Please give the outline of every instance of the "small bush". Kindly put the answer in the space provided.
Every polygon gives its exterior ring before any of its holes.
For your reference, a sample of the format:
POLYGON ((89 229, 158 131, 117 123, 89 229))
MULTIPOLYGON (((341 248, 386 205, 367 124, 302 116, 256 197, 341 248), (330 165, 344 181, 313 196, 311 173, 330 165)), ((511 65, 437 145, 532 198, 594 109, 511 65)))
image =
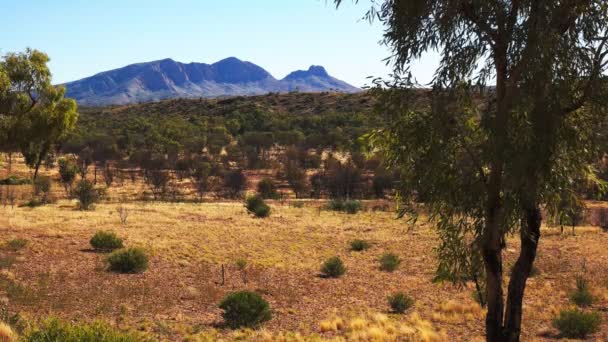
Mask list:
POLYGON ((27 178, 23 178, 13 175, 9 175, 6 179, 0 180, 0 185, 24 185, 31 184, 31 180, 27 178))
POLYGON ((26 342, 55 342, 59 341, 74 342, 78 341, 105 342, 126 342, 149 341, 143 336, 133 333, 120 332, 104 323, 98 321, 90 324, 73 324, 61 321, 55 318, 50 318, 45 321, 39 326, 26 333, 22 340, 26 342))
POLYGON ((403 293, 399 292, 388 297, 388 302, 393 312, 398 313, 402 313, 414 305, 414 300, 408 296, 403 293))
POLYGON ((355 214, 361 210, 362 206, 360 201, 352 200, 346 200, 346 201, 339 199, 333 199, 326 205, 326 209, 333 211, 338 211, 345 212, 349 214, 355 214))
POLYGON ((397 269, 401 262, 401 261, 398 256, 392 253, 385 253, 380 259, 380 269, 383 271, 392 272, 397 269))
POLYGON ((6 242, 6 246, 7 248, 12 250, 15 251, 19 250, 23 248, 27 245, 27 240, 19 238, 17 239, 13 239, 6 242))
POLYGON ((344 201, 340 199, 332 199, 331 201, 327 203, 326 208, 327 209, 333 211, 343 211, 344 209, 344 201))
POLYGON ((269 206, 265 203, 261 196, 255 195, 246 199, 245 206, 248 212, 253 214, 257 217, 261 218, 269 216, 271 210, 269 206))
POLYGON ((34 194, 39 197, 39 201, 44 204, 49 202, 49 196, 51 189, 51 179, 46 176, 38 176, 34 181, 34 194))
POLYGON ((123 248, 123 242, 114 232, 108 231, 97 231, 90 241, 91 246, 96 250, 101 251, 112 251, 118 249, 123 248))
POLYGON ((241 258, 236 260, 235 264, 240 271, 244 270, 247 266, 247 261, 245 259, 241 258))
POLYGON ((107 257, 107 261, 109 265, 108 269, 113 272, 122 273, 140 273, 145 271, 148 266, 148 257, 142 248, 129 248, 115 251, 107 257))
POLYGON ((279 197, 276 188, 276 186, 273 181, 269 178, 264 178, 258 183, 257 190, 258 194, 264 199, 275 199, 279 197))
POLYGON ((594 312, 588 313, 575 309, 573 310, 565 310, 560 312, 559 316, 555 319, 553 323, 563 337, 570 338, 578 338, 582 339, 587 337, 588 335, 598 331, 601 322, 601 318, 599 314, 594 312))
POLYGON ((364 240, 357 239, 350 242, 351 250, 354 251, 363 251, 368 249, 371 247, 370 243, 364 240))
POLYGON ((242 327, 256 327, 272 318, 269 303, 256 293, 248 291, 238 291, 240 292, 229 293, 220 303, 218 307, 224 311, 222 315, 227 325, 234 329, 242 327))
POLYGON ((360 211, 362 207, 361 202, 353 200, 349 200, 344 202, 344 211, 349 214, 355 214, 360 211))
POLYGON ((324 276, 332 278, 337 278, 341 276, 346 272, 346 268, 342 261, 339 257, 335 256, 328 259, 324 262, 321 268, 321 271, 324 276))
POLYGON ((76 187, 73 192, 74 196, 78 199, 79 203, 79 208, 82 210, 87 210, 92 209, 93 204, 97 203, 100 199, 100 192, 95 188, 93 183, 85 179, 84 179, 77 183, 76 187))
POLYGON ((576 280, 576 290, 570 294, 570 298, 577 306, 582 307, 587 307, 592 304, 594 299, 592 295, 589 290, 587 280, 579 275, 576 280))

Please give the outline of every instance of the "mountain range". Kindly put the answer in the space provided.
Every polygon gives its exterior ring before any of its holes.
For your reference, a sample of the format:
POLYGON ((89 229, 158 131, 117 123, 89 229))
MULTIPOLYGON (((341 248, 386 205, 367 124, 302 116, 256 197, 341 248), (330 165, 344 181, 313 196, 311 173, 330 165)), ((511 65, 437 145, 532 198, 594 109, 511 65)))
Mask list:
POLYGON ((304 92, 333 92, 354 93, 362 90, 345 82, 330 76, 323 66, 312 66, 307 70, 294 71, 282 79, 276 79, 268 71, 257 65, 234 57, 230 57, 212 64, 198 63, 182 63, 169 59, 129 65, 121 68, 99 73, 93 76, 65 84, 67 92, 66 96, 73 98, 81 105, 92 106, 119 105, 155 101, 173 98, 206 98, 243 95, 258 95, 273 92, 283 93, 295 91, 304 92))

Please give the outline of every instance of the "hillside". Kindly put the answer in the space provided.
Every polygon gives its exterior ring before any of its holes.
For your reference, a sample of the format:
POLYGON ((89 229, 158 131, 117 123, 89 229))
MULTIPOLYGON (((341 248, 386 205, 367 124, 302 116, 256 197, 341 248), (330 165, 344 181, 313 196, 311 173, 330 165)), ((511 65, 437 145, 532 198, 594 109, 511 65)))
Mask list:
POLYGON ((65 84, 68 96, 74 98, 81 105, 95 106, 129 104, 175 98, 206 98, 242 95, 258 95, 273 92, 283 93, 292 91, 313 92, 329 91, 351 93, 360 91, 360 89, 329 75, 323 66, 312 66, 307 70, 294 71, 283 79, 277 79, 263 68, 253 63, 239 60, 233 56, 212 64, 198 63, 183 63, 168 59, 129 65, 121 68, 103 72, 86 78, 65 84))

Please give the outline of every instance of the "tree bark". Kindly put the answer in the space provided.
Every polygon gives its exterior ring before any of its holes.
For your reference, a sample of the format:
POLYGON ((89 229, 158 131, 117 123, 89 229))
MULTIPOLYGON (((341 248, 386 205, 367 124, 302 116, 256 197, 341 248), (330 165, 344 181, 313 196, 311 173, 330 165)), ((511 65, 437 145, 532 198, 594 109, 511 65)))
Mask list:
POLYGON ((525 210, 525 221, 520 230, 521 249, 519 257, 514 266, 509 284, 504 333, 506 342, 517 342, 520 340, 522 316, 522 306, 526 282, 530 274, 536 256, 538 244, 540 237, 540 228, 542 220, 540 208, 536 205, 530 207, 525 210))

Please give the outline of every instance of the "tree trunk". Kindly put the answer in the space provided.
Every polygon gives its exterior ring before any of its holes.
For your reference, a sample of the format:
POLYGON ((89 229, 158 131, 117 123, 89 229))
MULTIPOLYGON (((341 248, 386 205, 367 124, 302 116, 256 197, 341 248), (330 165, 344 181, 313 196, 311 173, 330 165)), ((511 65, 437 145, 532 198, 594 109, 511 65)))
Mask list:
POLYGON ((489 342, 496 342, 503 341, 503 324, 504 302, 502 283, 502 249, 501 242, 499 212, 500 210, 498 205, 494 205, 488 210, 487 219, 483 241, 482 251, 486 274, 486 296, 487 303, 486 326, 486 340, 489 342))
POLYGON ((538 244, 540 237, 540 228, 542 219, 540 208, 536 205, 525 210, 525 221, 520 230, 521 249, 519 257, 514 266, 509 284, 505 324, 505 341, 512 342, 518 342, 520 339, 522 316, 522 305, 526 283, 532 269, 532 266, 536 256, 538 244))

